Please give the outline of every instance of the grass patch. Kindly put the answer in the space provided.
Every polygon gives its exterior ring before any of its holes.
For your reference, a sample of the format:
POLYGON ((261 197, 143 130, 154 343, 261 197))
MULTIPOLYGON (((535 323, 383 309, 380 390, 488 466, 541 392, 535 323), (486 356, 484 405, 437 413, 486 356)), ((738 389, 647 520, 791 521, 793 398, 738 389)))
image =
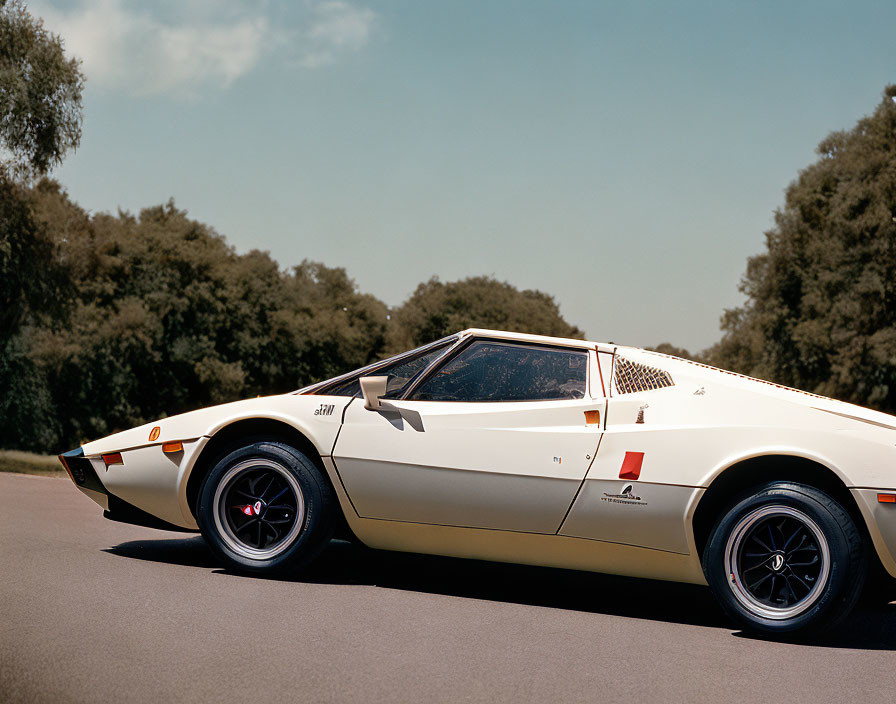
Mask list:
POLYGON ((48 476, 66 476, 66 472, 56 456, 50 455, 42 455, 23 451, 7 450, 0 450, 0 472, 8 472, 48 476))

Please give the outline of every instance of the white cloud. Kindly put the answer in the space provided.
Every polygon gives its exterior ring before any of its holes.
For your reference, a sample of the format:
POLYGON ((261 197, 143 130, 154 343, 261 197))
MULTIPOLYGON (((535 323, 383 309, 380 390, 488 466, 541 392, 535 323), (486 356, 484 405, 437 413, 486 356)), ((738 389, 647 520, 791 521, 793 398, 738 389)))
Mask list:
POLYGON ((225 88, 254 69, 266 54, 286 48, 302 67, 311 68, 331 64, 344 54, 361 49, 368 41, 376 15, 372 11, 341 0, 314 1, 305 6, 300 27, 291 29, 269 19, 267 3, 219 2, 184 0, 166 5, 154 3, 128 3, 123 0, 82 0, 72 8, 60 9, 50 0, 40 0, 31 4, 31 11, 44 19, 47 27, 64 38, 67 53, 80 58, 90 86, 142 96, 167 93, 188 97, 206 88, 225 88))
POLYGON ((314 6, 312 23, 306 34, 307 46, 300 64, 309 67, 316 67, 333 63, 339 55, 356 51, 364 47, 367 43, 376 21, 376 15, 372 10, 355 6, 342 0, 327 0, 314 6))

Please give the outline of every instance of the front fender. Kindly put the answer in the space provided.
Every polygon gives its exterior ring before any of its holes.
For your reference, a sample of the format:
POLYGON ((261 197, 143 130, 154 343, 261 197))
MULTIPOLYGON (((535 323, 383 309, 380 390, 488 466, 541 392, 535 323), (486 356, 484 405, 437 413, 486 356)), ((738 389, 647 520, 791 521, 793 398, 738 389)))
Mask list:
POLYGON ((293 428, 307 438, 322 456, 329 456, 341 424, 342 412, 353 398, 287 394, 245 400, 202 409, 174 416, 118 433, 84 445, 84 454, 94 461, 96 467, 102 467, 101 455, 116 452, 122 453, 123 464, 105 469, 100 477, 109 492, 131 502, 143 510, 179 526, 191 529, 198 529, 187 499, 187 482, 196 463, 210 439, 223 429, 239 421, 265 419, 281 422, 293 428), (183 452, 165 455, 160 446, 172 442, 182 442, 183 452))

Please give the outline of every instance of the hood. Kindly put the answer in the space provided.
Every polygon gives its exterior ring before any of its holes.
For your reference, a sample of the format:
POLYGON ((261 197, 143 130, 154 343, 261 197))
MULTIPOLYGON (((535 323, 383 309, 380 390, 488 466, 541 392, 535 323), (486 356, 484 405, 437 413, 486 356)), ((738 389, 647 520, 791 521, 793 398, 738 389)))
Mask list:
POLYGON ((272 400, 278 397, 262 397, 237 401, 204 408, 160 419, 86 443, 83 448, 85 455, 95 455, 108 452, 119 451, 168 442, 193 440, 203 436, 211 429, 234 419, 251 415, 266 416, 272 400), (158 434, 153 433, 155 428, 159 429, 158 434))

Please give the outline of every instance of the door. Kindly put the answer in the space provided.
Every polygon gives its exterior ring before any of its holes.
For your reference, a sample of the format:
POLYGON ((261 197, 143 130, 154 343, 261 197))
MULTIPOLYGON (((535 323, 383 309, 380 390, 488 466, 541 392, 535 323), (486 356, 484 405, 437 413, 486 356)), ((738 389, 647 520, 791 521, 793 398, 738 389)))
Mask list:
POLYGON ((361 517, 422 523, 555 534, 572 503, 598 447, 604 398, 592 398, 588 382, 588 367, 596 355, 588 350, 476 339, 430 370, 401 400, 391 401, 392 410, 368 411, 360 398, 350 403, 332 457, 353 506, 361 517))

